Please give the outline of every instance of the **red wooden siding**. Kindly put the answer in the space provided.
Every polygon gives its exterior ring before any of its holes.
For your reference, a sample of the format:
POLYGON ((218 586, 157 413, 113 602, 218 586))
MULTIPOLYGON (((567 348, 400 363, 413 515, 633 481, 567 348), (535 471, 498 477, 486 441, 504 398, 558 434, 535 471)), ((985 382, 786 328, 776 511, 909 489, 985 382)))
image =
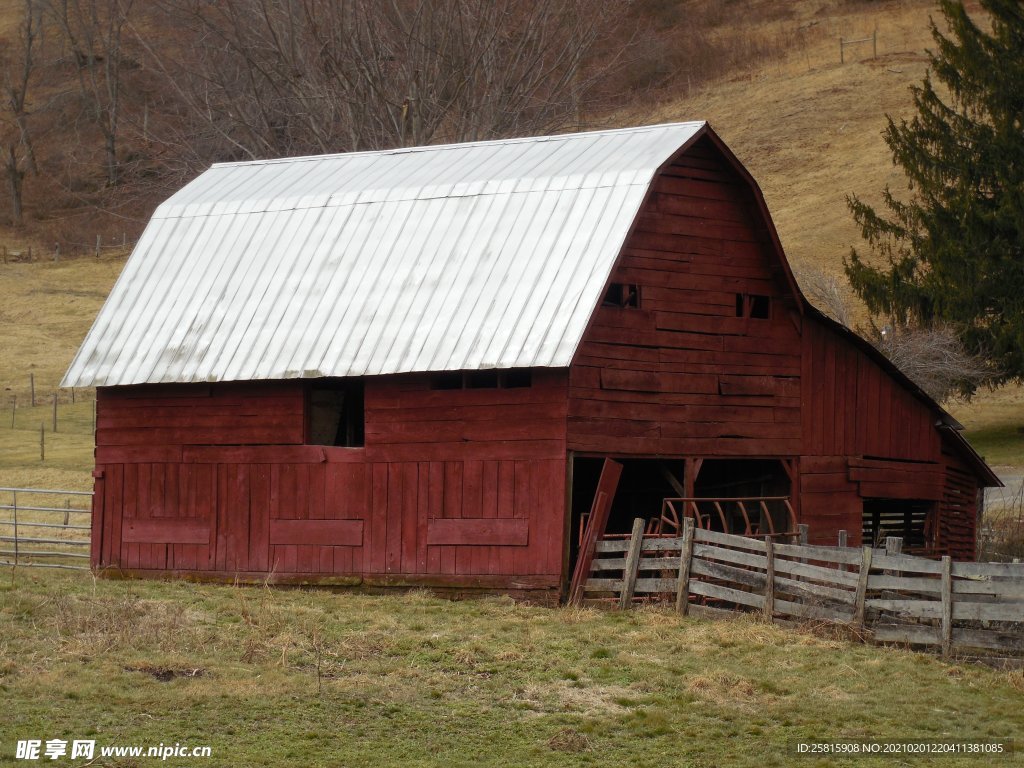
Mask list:
POLYGON ((938 505, 935 536, 937 550, 958 560, 973 560, 976 556, 977 497, 978 489, 977 479, 961 459, 950 453, 944 453, 943 458, 946 463, 946 471, 941 500, 938 505))
POLYGON ((854 545, 859 543, 862 521, 862 500, 858 493, 857 483, 850 478, 847 456, 802 456, 799 466, 800 520, 808 526, 809 543, 836 546, 839 529, 847 531, 849 544, 854 545))
POLYGON ((246 385, 248 404, 239 387, 165 388, 158 397, 141 388, 130 392, 100 392, 101 411, 111 425, 134 419, 144 403, 157 414, 149 444, 139 448, 125 444, 116 429, 98 433, 97 461, 104 490, 96 563, 132 570, 178 570, 230 574, 274 573, 282 577, 363 576, 388 581, 435 576, 454 584, 481 584, 499 587, 558 587, 562 571, 565 446, 565 373, 538 371, 531 387, 511 389, 431 390, 427 376, 386 377, 366 382, 366 448, 288 445, 302 430, 302 382, 246 385), (207 417, 222 404, 266 430, 260 445, 230 445, 232 431, 226 427, 214 434, 207 417), (285 408, 293 423, 264 419, 263 408, 285 408), (174 416, 175 432, 167 432, 166 414, 174 416), (183 416, 192 407, 196 411, 191 421, 183 416))
POLYGON ((570 371, 569 448, 580 451, 701 456, 799 455, 801 443, 800 383, 801 361, 799 318, 785 297, 788 290, 772 254, 766 230, 758 225, 751 191, 711 145, 701 141, 662 173, 623 251, 611 282, 640 285, 641 308, 598 307, 570 371), (736 317, 736 294, 770 296, 771 319, 736 317))
POLYGON ((301 444, 303 440, 303 394, 301 388, 285 383, 254 383, 101 388, 97 391, 97 446, 131 446, 157 452, 178 445, 236 445, 301 444))
POLYGON ((802 388, 804 453, 812 455, 827 456, 845 455, 881 457, 940 462, 940 438, 934 426, 936 413, 895 380, 864 352, 816 319, 807 317, 804 324, 802 388))

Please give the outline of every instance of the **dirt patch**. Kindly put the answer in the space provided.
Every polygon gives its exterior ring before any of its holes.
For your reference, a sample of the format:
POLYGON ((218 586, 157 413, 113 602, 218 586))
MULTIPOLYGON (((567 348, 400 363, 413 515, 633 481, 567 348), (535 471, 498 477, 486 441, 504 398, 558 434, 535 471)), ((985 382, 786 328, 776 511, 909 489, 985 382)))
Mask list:
POLYGON ((724 672, 716 672, 708 675, 699 675, 692 678, 687 682, 687 690, 702 699, 724 707, 734 707, 745 709, 764 702, 765 696, 761 695, 752 681, 740 676, 724 672))
POLYGON ((590 740, 586 735, 572 728, 563 728, 548 740, 548 747, 554 751, 574 753, 584 752, 590 748, 590 740))
POLYGON ((194 678, 203 677, 207 674, 205 670, 201 668, 177 668, 148 665, 140 665, 136 666, 128 666, 124 667, 124 671, 141 672, 147 674, 161 682, 169 682, 177 678, 194 678))
POLYGON ((620 702, 629 700, 635 692, 621 686, 593 686, 578 682, 571 683, 562 681, 544 685, 527 686, 519 698, 531 704, 535 712, 572 712, 590 716, 614 715, 623 713, 627 710, 620 702))

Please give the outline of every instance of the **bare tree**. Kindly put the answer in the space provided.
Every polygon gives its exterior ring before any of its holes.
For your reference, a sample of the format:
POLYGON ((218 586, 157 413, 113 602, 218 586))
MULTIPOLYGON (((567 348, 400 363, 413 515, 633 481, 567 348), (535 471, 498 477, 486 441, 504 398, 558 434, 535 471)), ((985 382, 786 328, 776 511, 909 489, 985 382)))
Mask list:
POLYGON ((101 133, 104 143, 104 164, 108 186, 115 186, 119 180, 119 159, 118 154, 122 104, 122 74, 125 63, 125 52, 123 42, 124 31, 133 7, 133 0, 44 0, 53 18, 71 49, 77 68, 79 91, 91 120, 101 133))
POLYGON ((41 21, 36 0, 24 0, 17 44, 10 47, 3 63, 3 108, 0 112, 0 125, 3 131, 3 164, 8 181, 13 226, 20 227, 23 223, 23 189, 26 172, 38 174, 38 170, 29 122, 28 97, 36 65, 37 43, 41 30, 41 21))
POLYGON ((153 63, 162 70, 188 116, 190 144, 206 163, 211 149, 219 159, 360 150, 548 132, 578 127, 581 109, 591 102, 604 75, 619 63, 615 52, 596 62, 587 59, 621 10, 617 5, 578 0, 274 0, 160 0, 167 24, 178 26, 186 47, 173 53, 139 33, 153 63))
POLYGON ((920 327, 904 324, 882 326, 872 325, 872 341, 900 370, 939 403, 958 396, 969 397, 980 385, 995 379, 995 371, 983 357, 970 353, 964 346, 954 328, 947 325, 934 325, 930 327, 920 327))
MULTIPOLYGON (((885 321, 876 317, 870 319, 867 326, 859 326, 856 331, 870 342, 916 384, 939 403, 958 396, 969 398, 978 387, 994 379, 995 372, 982 357, 967 350, 952 327, 943 325, 922 328, 892 317, 885 321)), ((814 265, 802 264, 793 269, 801 289, 814 306, 834 320, 852 330, 854 323, 856 299, 848 282, 814 265)))
POLYGON ((824 270, 817 266, 804 263, 794 267, 794 274, 802 291, 814 306, 832 319, 849 328, 853 325, 852 308, 853 296, 851 288, 845 279, 824 270))

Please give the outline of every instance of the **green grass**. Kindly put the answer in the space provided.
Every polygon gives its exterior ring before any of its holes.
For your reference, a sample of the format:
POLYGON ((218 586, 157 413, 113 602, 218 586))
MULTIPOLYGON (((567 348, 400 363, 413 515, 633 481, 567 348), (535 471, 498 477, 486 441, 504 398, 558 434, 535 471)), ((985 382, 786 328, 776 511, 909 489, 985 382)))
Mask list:
POLYGON ((1024 470, 1024 385, 1008 385, 994 391, 981 390, 970 403, 954 404, 950 409, 954 416, 965 425, 965 435, 980 454, 993 466, 1006 466, 1024 470))
MULTIPOLYGON (((1021 674, 943 663, 929 656, 815 637, 749 620, 708 622, 650 609, 624 613, 533 607, 498 598, 450 603, 421 592, 389 596, 158 582, 93 581, 88 575, 21 571, 0 578, 0 764, 14 764, 14 741, 29 738, 95 738, 99 745, 210 744, 214 757, 185 764, 245 766, 624 766, 790 765, 794 762, 793 744, 800 739, 871 738, 1024 738, 1021 674)), ((102 763, 111 766, 154 764, 153 759, 102 763)), ((804 758, 800 765, 832 764, 804 758)))

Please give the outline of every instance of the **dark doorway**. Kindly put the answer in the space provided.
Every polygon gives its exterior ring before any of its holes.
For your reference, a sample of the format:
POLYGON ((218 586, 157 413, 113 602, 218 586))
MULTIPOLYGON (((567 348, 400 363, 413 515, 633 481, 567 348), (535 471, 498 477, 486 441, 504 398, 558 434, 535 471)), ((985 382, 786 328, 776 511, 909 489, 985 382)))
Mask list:
MULTIPOLYGON (((624 466, 609 514, 605 535, 629 535, 633 521, 637 516, 650 521, 660 516, 663 499, 682 495, 665 473, 669 473, 681 487, 684 477, 684 461, 680 459, 624 459, 613 457, 624 466)), ((605 458, 574 457, 573 462, 571 504, 570 563, 575 563, 584 520, 592 504, 603 464, 605 458)))
MULTIPOLYGON (((791 482, 782 461, 777 459, 707 459, 702 464, 694 486, 694 495, 701 498, 718 499, 755 499, 765 497, 791 497, 791 482)), ((708 526, 713 530, 745 535, 749 522, 750 534, 757 535, 790 531, 792 524, 785 501, 777 500, 764 502, 742 501, 699 502, 698 507, 708 526)))

